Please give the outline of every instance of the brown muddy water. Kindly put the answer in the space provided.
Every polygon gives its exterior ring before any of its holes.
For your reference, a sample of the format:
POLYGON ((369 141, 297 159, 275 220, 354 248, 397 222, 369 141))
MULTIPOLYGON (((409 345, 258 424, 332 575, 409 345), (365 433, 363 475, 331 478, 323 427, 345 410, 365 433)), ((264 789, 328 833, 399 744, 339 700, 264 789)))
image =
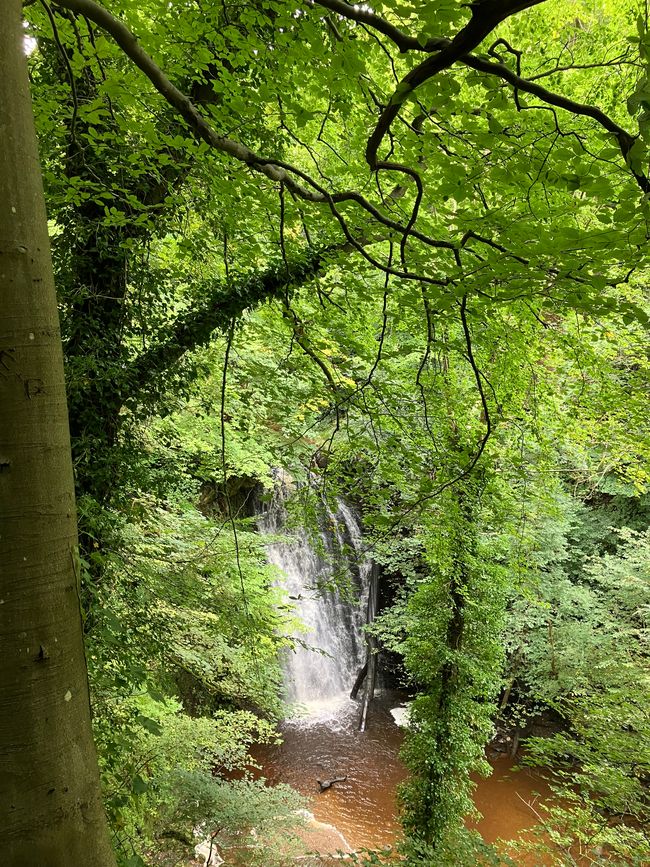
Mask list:
MULTIPOLYGON (((318 821, 334 825, 343 835, 352 848, 378 848, 395 842, 400 830, 396 817, 396 789, 407 773, 397 757, 404 733, 393 720, 389 709, 403 702, 403 695, 385 693, 373 703, 367 731, 357 732, 358 704, 344 699, 311 709, 306 719, 285 722, 282 727, 283 744, 256 749, 255 757, 270 784, 285 782, 310 799, 308 807, 318 821), (318 780, 330 780, 335 777, 348 777, 321 793, 318 780)), ((537 823, 536 814, 541 800, 548 798, 549 789, 542 779, 527 769, 513 771, 513 762, 504 757, 492 761, 493 773, 487 780, 478 778, 474 801, 484 818, 471 825, 480 831, 486 841, 514 840, 537 823)), ((542 867, 544 861, 536 860, 535 864, 542 867)))

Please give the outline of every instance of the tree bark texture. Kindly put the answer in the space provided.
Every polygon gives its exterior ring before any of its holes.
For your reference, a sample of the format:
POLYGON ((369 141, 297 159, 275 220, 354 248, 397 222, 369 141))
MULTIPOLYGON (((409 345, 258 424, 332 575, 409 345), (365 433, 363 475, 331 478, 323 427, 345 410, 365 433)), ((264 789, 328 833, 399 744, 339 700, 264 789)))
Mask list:
POLYGON ((98 867, 114 865, 102 803, 96 754, 92 738, 87 675, 82 639, 78 589, 76 519, 61 345, 42 187, 30 97, 19 0, 0 0, 0 859, 4 867, 92 865, 98 867))

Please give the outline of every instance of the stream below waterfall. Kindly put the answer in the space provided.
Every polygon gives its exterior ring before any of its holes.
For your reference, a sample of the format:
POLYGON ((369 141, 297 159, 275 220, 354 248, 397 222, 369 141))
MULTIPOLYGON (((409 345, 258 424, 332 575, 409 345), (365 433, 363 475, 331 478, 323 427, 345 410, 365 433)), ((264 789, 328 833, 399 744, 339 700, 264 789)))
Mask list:
MULTIPOLYGON (((333 825, 342 833, 351 848, 378 848, 395 842, 400 832, 396 814, 396 788, 407 774, 397 755, 405 733, 392 719, 390 710, 404 700, 404 694, 385 692, 378 695, 373 703, 367 730, 362 733, 357 730, 359 703, 343 699, 333 702, 328 712, 301 720, 285 721, 281 727, 283 742, 278 745, 258 747, 254 755, 269 783, 286 782, 308 798, 308 808, 318 821, 333 825), (347 778, 321 793, 317 781, 341 776, 347 778)), ((476 779, 475 803, 484 818, 473 824, 488 842, 514 839, 537 822, 535 812, 550 790, 542 778, 527 769, 513 770, 513 762, 504 757, 492 760, 493 773, 489 779, 476 779)), ((540 866, 545 862, 537 860, 526 862, 540 866)))
MULTIPOLYGON (((320 524, 320 541, 316 546, 303 529, 287 532, 283 490, 278 488, 273 501, 259 519, 260 530, 274 535, 267 548, 268 561, 279 568, 280 581, 305 627, 292 651, 283 657, 287 701, 296 708, 295 717, 281 724, 282 744, 255 748, 254 757, 269 783, 288 783, 308 798, 309 808, 317 820, 336 827, 352 848, 380 848, 395 841, 400 831, 396 816, 396 789, 407 774, 397 755, 405 732, 395 722, 389 711, 405 701, 404 693, 380 689, 372 703, 366 731, 358 731, 359 703, 347 697, 367 653, 363 634, 372 564, 364 553, 362 531, 355 513, 341 501, 335 513, 324 506, 320 524), (318 781, 345 778, 321 793, 318 781), (336 585, 343 570, 348 574, 347 592, 336 585)), ((477 779, 475 803, 484 818, 474 825, 487 841, 512 840, 537 823, 536 810, 540 800, 550 793, 542 778, 525 769, 514 771, 512 762, 504 758, 492 761, 493 773, 487 780, 477 779)), ((544 861, 520 861, 543 867, 544 861)))

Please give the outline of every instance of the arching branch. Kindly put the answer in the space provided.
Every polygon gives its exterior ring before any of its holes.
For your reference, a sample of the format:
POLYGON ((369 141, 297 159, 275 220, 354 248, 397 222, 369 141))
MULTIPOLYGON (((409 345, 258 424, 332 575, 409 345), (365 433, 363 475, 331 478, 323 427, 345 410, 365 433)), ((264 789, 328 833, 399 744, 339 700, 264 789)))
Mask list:
MULTIPOLYGON (((371 12, 363 10, 360 6, 353 6, 342 0, 312 0, 318 5, 323 6, 353 21, 360 23, 385 35, 404 53, 411 51, 430 54, 438 52, 437 57, 429 58, 412 70, 403 80, 406 87, 399 85, 394 97, 396 103, 387 107, 369 141, 366 156, 370 166, 377 162, 377 151, 383 137, 407 95, 421 83, 456 62, 482 73, 499 78, 511 85, 516 92, 527 93, 538 98, 546 104, 562 109, 577 116, 589 117, 614 136, 625 161, 629 162, 629 152, 637 139, 596 106, 581 103, 544 87, 537 82, 545 73, 527 78, 509 68, 506 64, 489 60, 471 53, 471 48, 463 54, 458 52, 458 41, 464 32, 467 39, 467 28, 463 28, 454 40, 440 37, 430 39, 423 43, 371 12), (456 50, 451 50, 456 42, 456 50)), ((636 183, 645 194, 650 193, 650 182, 645 175, 632 170, 636 183)), ((590 64, 583 67, 589 68, 606 64, 590 64)), ((507 17, 520 9, 509 12, 507 17)))
POLYGON ((323 266, 324 251, 311 251, 302 260, 270 267, 266 271, 238 280, 216 281, 203 296, 201 302, 186 313, 179 316, 162 338, 139 355, 125 371, 128 399, 137 401, 143 392, 168 369, 187 353, 200 346, 207 344, 215 332, 227 330, 231 322, 245 311, 270 299, 284 297, 292 287, 302 285, 317 276, 323 266))
POLYGON ((282 183, 292 193, 302 199, 331 206, 346 202, 356 203, 383 225, 403 235, 409 235, 432 247, 454 251, 455 245, 449 241, 438 241, 386 217, 357 191, 328 192, 317 182, 306 173, 287 163, 261 156, 240 142, 218 134, 193 103, 189 96, 177 88, 142 47, 135 36, 126 25, 94 0, 53 0, 55 6, 69 9, 91 20, 111 36, 123 51, 146 76, 161 95, 182 117, 198 138, 213 148, 232 157, 275 182, 282 183), (305 183, 299 184, 297 177, 305 183))

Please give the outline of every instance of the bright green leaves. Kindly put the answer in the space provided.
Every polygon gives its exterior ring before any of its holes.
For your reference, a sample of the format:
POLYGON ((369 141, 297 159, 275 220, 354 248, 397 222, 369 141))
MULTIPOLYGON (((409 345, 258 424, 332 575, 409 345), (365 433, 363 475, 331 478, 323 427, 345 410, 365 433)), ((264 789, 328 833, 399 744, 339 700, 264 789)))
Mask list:
POLYGON ((638 139, 634 143, 626 155, 626 161, 632 170, 640 175, 646 169, 648 162, 648 151, 647 146, 642 140, 638 139))
POLYGON ((452 38, 455 33, 468 19, 467 9, 455 0, 432 0, 428 2, 424 0, 411 0, 411 2, 386 2, 382 4, 392 9, 402 18, 411 17, 415 18, 410 28, 418 33, 418 41, 424 45, 429 38, 442 37, 452 38))
POLYGON ((136 717, 136 723, 153 735, 160 735, 163 730, 159 722, 144 715, 141 714, 136 717))
POLYGON ((567 847, 579 844, 587 848, 605 845, 612 856, 626 863, 640 863, 647 859, 648 841, 638 830, 647 820, 647 804, 641 783, 650 759, 650 736, 643 698, 648 688, 644 652, 648 628, 643 615, 648 601, 648 533, 614 528, 624 523, 647 527, 648 503, 630 496, 634 490, 605 477, 603 488, 612 492, 609 501, 595 508, 562 495, 560 510, 531 516, 539 550, 531 552, 530 562, 539 566, 529 574, 534 593, 515 603, 509 626, 520 631, 512 646, 517 648, 517 678, 533 697, 550 705, 566 721, 563 730, 547 738, 530 738, 526 745, 529 761, 553 769, 553 788, 562 800, 545 811, 545 828, 555 842, 567 847), (602 823, 602 815, 626 814, 630 823, 602 823))
POLYGON ((504 129, 502 125, 498 122, 494 116, 490 114, 487 119, 488 119, 488 126, 489 132, 493 135, 498 135, 502 133, 504 129))
POLYGON ((630 115, 635 116, 641 111, 645 115, 650 108, 650 83, 645 75, 640 80, 635 90, 627 99, 627 107, 630 115))

